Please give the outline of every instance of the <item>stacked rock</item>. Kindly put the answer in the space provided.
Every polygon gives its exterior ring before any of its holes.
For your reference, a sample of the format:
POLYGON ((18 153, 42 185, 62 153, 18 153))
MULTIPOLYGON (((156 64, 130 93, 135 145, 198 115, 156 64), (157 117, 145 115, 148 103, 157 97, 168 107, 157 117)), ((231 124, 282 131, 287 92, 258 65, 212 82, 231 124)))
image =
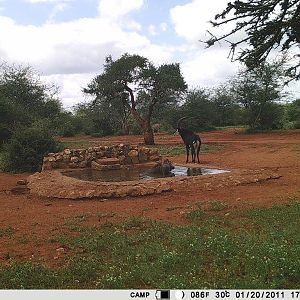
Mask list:
POLYGON ((132 146, 128 144, 117 144, 119 145, 90 147, 86 149, 65 149, 64 151, 57 153, 50 153, 44 157, 42 170, 77 168, 81 168, 92 167, 96 169, 107 169, 118 168, 123 165, 139 164, 148 162, 159 161, 160 157, 159 152, 157 148, 149 148, 142 146, 132 146))

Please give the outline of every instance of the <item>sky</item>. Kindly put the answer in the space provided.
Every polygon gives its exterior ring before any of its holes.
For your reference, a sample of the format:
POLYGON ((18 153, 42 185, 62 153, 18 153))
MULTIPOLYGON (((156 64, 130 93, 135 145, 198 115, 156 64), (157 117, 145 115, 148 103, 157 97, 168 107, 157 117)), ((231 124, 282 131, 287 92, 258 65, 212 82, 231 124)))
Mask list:
MULTIPOLYGON (((209 38, 207 30, 212 31, 209 21, 226 7, 228 0, 215 0, 211 1, 197 0, 0 0, 0 62, 12 63, 31 66, 41 75, 41 79, 47 83, 55 83, 60 89, 60 97, 66 109, 71 109, 75 104, 87 100, 82 90, 97 74, 101 74, 106 55, 111 55, 116 61, 123 53, 138 54, 146 57, 155 64, 178 62, 181 66, 182 73, 190 88, 197 87, 212 87, 226 82, 231 77, 236 74, 241 65, 236 62, 232 63, 228 57, 229 50, 228 46, 221 44, 207 49, 199 40, 205 40, 209 38)), ((300 84, 290 85, 289 90, 300 96, 300 84)), ((214 34, 221 33, 223 29, 213 29, 214 34)))

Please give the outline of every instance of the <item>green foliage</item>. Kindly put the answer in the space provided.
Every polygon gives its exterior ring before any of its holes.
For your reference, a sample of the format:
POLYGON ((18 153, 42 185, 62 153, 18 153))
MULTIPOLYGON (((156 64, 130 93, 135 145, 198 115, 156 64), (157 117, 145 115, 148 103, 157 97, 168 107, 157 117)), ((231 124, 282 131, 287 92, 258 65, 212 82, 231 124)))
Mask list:
POLYGON ((0 123, 0 145, 5 141, 6 141, 10 138, 12 133, 10 129, 7 125, 7 124, 0 123))
POLYGON ((183 116, 188 116, 192 119, 187 120, 188 124, 184 125, 186 127, 194 131, 211 130, 215 127, 213 126, 215 118, 215 109, 214 105, 210 99, 209 91, 204 89, 195 89, 188 92, 186 97, 185 102, 181 107, 181 112, 183 116))
MULTIPOLYGON (((109 103, 103 99, 99 99, 91 103, 85 104, 80 104, 75 107, 75 116, 81 123, 81 130, 86 134, 98 134, 102 136, 112 135, 119 130, 119 133, 122 129, 123 124, 122 124, 121 120, 123 120, 121 108, 117 105, 118 101, 113 101, 113 103, 109 103)), ((127 118, 125 123, 127 124, 127 118)))
POLYGON ((55 87, 43 85, 38 76, 30 67, 21 67, 2 65, 0 67, 0 144, 8 141, 11 137, 14 131, 19 130, 25 127, 36 126, 39 122, 39 125, 47 123, 48 129, 53 129, 57 118, 62 110, 60 102, 56 97, 56 91, 55 87))
POLYGON ((298 129, 300 129, 300 99, 298 99, 287 105, 287 117, 288 121, 292 123, 292 127, 298 129))
POLYGON ((210 92, 211 96, 211 100, 213 104, 214 111, 213 126, 221 126, 238 125, 243 123, 241 115, 241 108, 235 101, 230 88, 230 85, 226 86, 221 86, 217 87, 210 92))
POLYGON ((247 72, 240 72, 238 77, 232 81, 233 94, 236 100, 244 109, 244 121, 250 128, 250 130, 259 130, 278 129, 283 127, 284 117, 284 109, 279 103, 284 97, 282 90, 283 90, 283 75, 282 71, 283 63, 282 61, 275 61, 271 63, 266 63, 251 71, 247 72))
POLYGON ((300 35, 299 25, 300 21, 300 0, 271 0, 267 1, 255 0, 245 0, 243 1, 230 1, 222 13, 216 15, 215 20, 211 22, 214 26, 219 26, 224 27, 225 31, 219 31, 223 33, 217 37, 212 34, 210 39, 206 42, 209 47, 223 40, 230 43, 231 47, 230 53, 233 60, 238 60, 244 63, 251 70, 258 67, 266 61, 273 49, 280 51, 285 54, 289 51, 294 57, 294 59, 290 58, 290 63, 285 73, 293 80, 300 79, 299 49, 300 35), (229 41, 231 36, 234 41, 229 41))
POLYGON ((129 112, 132 116, 138 125, 142 128, 146 145, 155 143, 151 126, 151 119, 158 106, 173 103, 177 103, 187 87, 183 77, 181 74, 179 64, 164 64, 158 67, 154 66, 148 59, 139 55, 130 55, 126 53, 114 62, 109 55, 104 66, 104 72, 93 79, 84 92, 94 96, 93 105, 100 102, 102 107, 106 107, 108 112, 117 117, 123 128, 128 130, 129 112), (119 111, 119 115, 115 114, 119 111))
POLYGON ((74 115, 70 112, 62 112, 59 116, 58 120, 57 129, 57 134, 62 136, 65 137, 71 137, 84 131, 83 120, 79 117, 76 115, 74 115))
POLYGON ((128 124, 129 132, 130 134, 137 135, 143 134, 143 131, 140 125, 131 117, 130 116, 128 124))
POLYGON ((42 83, 38 75, 29 67, 22 67, 3 65, 0 68, 0 144, 7 142, 11 139, 14 132, 22 131, 25 128, 35 128, 51 132, 52 135, 59 134, 65 136, 72 136, 76 133, 80 132, 82 128, 81 121, 70 113, 64 112, 59 101, 56 96, 58 90, 53 86, 47 86, 42 83))
POLYGON ((61 146, 53 139, 49 132, 42 129, 34 128, 25 128, 22 130, 16 131, 12 136, 9 142, 5 145, 4 149, 5 155, 5 168, 7 171, 20 172, 31 172, 40 170, 42 164, 43 158, 47 153, 52 152, 57 152, 61 150, 61 146))

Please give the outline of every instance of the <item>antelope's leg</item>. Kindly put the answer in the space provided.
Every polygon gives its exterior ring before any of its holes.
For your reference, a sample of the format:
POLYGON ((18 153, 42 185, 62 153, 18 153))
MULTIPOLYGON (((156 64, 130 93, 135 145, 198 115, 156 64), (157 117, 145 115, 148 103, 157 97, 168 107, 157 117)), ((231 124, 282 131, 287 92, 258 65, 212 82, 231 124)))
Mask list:
POLYGON ((196 156, 194 144, 191 144, 191 148, 192 162, 195 163, 195 156, 196 156))
POLYGON ((198 163, 200 163, 199 156, 201 144, 201 141, 199 141, 199 143, 197 145, 197 157, 198 163))
POLYGON ((187 153, 186 164, 188 162, 189 156, 189 150, 190 146, 188 145, 186 145, 186 155, 187 153))

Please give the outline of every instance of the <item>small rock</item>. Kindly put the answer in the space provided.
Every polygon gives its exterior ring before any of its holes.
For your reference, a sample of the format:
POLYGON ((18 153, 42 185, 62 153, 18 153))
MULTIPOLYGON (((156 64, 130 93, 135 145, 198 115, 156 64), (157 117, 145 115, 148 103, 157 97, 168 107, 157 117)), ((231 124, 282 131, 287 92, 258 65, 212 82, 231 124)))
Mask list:
POLYGON ((62 161, 63 159, 63 155, 59 154, 55 156, 57 162, 58 161, 62 161))
POLYGON ((131 150, 130 152, 129 150, 128 156, 132 158, 134 157, 138 157, 138 151, 136 150, 131 150))
POLYGON ((74 163, 75 163, 79 162, 79 158, 75 156, 71 157, 70 161, 74 163))
POLYGON ((97 163, 101 165, 112 165, 119 164, 119 162, 120 162, 118 158, 106 158, 102 159, 97 159, 96 162, 97 163))
POLYGON ((60 253, 66 252, 64 251, 66 250, 62 247, 58 248, 55 250, 60 253))
POLYGON ((66 149, 63 151, 65 155, 70 155, 71 154, 71 150, 67 148, 68 149, 66 149))
POLYGON ((28 181, 27 183, 27 180, 18 180, 17 183, 17 185, 27 185, 28 181))

